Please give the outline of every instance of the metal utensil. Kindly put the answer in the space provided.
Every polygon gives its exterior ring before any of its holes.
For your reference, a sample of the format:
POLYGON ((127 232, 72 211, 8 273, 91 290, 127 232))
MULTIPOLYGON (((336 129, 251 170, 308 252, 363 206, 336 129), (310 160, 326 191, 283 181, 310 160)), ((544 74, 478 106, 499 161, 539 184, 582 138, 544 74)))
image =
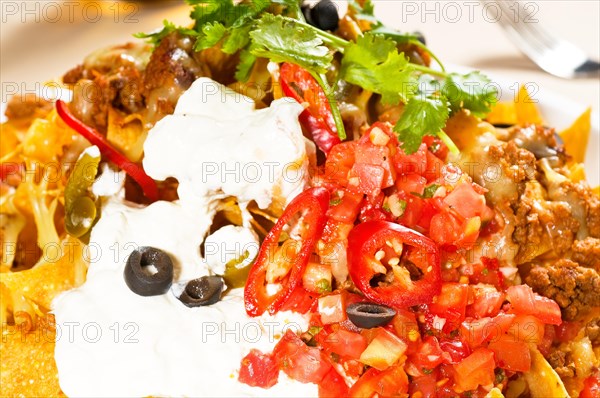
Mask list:
POLYGON ((542 69, 553 75, 564 78, 600 77, 600 63, 588 58, 584 51, 572 44, 554 36, 540 26, 538 21, 531 18, 530 14, 519 1, 505 0, 486 0, 485 3, 496 3, 499 13, 498 17, 500 24, 512 41, 522 52, 542 69))

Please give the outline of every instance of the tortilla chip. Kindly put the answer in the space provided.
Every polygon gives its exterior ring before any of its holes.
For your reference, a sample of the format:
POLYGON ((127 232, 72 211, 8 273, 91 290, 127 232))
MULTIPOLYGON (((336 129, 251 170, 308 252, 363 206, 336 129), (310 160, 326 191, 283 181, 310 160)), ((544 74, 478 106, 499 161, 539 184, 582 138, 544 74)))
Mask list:
POLYGON ((515 102, 515 108, 516 116, 518 124, 543 124, 543 120, 539 111, 536 104, 538 101, 531 98, 527 89, 524 84, 520 89, 517 98, 515 102))
POLYGON ((517 120, 516 107, 514 102, 498 102, 492 107, 491 112, 487 115, 485 120, 490 123, 496 125, 512 125, 517 124, 517 120))
POLYGON ((584 162, 587 147, 591 130, 591 108, 589 108, 583 113, 577 119, 571 126, 559 133, 560 137, 563 139, 566 150, 572 156, 574 161, 580 163, 584 162))
POLYGON ((530 371, 525 373, 523 375, 529 387, 532 397, 545 397, 568 398, 569 395, 561 379, 545 358, 535 346, 531 345, 530 348, 532 362, 530 371))
POLYGON ((83 244, 73 239, 67 239, 60 247, 57 245, 55 250, 60 251, 62 255, 59 259, 52 261, 57 252, 51 249, 46 252, 46 260, 40 263, 28 270, 17 272, 8 272, 0 273, 0 282, 13 292, 19 292, 27 298, 45 309, 49 309, 52 301, 57 295, 76 286, 78 279, 78 273, 83 257, 83 244))
POLYGON ((26 333, 17 326, 7 326, 3 323, 2 332, 2 339, 0 346, 0 396, 7 397, 64 397, 65 395, 61 392, 58 380, 58 373, 54 358, 54 348, 55 330, 50 322, 48 326, 39 328, 32 332, 26 333))

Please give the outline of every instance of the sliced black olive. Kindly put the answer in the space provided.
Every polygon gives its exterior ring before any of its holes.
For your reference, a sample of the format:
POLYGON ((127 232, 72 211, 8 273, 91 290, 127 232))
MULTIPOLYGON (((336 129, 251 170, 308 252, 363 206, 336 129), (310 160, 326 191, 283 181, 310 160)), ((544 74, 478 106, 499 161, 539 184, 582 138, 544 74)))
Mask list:
POLYGON ((423 44, 424 45, 426 45, 426 40, 424 36, 421 32, 417 31, 413 32, 413 35, 416 36, 417 40, 423 44))
POLYGON ((310 22, 308 19, 307 22, 320 29, 326 31, 333 31, 337 29, 339 22, 339 16, 337 6, 330 0, 320 0, 310 11, 310 22))
POLYGON ((313 26, 315 26, 315 25, 312 19, 311 12, 311 8, 309 4, 302 4, 301 7, 301 11, 307 23, 313 26))
POLYGON ((386 306, 372 303, 354 303, 349 305, 348 305, 346 310, 348 317, 353 324, 360 328, 368 329, 384 325, 390 322, 396 314, 396 311, 386 306))
POLYGON ((182 303, 189 307, 194 307, 210 305, 219 301, 223 290, 224 282, 222 278, 218 276, 205 276, 189 281, 179 298, 182 303))
POLYGON ((168 254, 161 250, 151 247, 140 247, 132 252, 127 261, 124 271, 124 278, 127 285, 134 293, 143 296, 153 296, 163 294, 169 290, 173 280, 173 264, 168 254))

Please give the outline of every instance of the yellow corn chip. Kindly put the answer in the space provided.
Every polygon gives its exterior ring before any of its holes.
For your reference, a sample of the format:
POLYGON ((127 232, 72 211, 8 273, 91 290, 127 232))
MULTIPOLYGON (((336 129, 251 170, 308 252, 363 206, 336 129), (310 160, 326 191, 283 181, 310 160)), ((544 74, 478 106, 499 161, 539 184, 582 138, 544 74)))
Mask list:
POLYGON ((511 102, 498 102, 492 107, 491 112, 487 115, 486 120, 488 122, 495 125, 502 124, 513 125, 518 123, 517 119, 516 108, 515 103, 511 102))
POLYGON ((78 278, 77 272, 83 257, 83 244, 78 241, 68 239, 63 244, 52 249, 47 250, 45 254, 46 258, 31 269, 19 272, 8 272, 0 273, 0 282, 13 292, 19 292, 26 297, 45 309, 49 309, 53 299, 60 293, 75 287, 78 278), (57 256, 55 260, 53 256, 57 256))
POLYGON ((0 396, 7 397, 65 397, 59 388, 58 374, 54 358, 54 348, 55 330, 52 323, 46 323, 44 327, 40 327, 32 332, 27 332, 18 326, 9 326, 2 324, 2 339, 0 345, 0 396))
POLYGON ((583 114, 579 116, 575 122, 571 126, 559 133, 560 136, 563 140, 567 151, 573 158, 575 162, 582 163, 584 160, 590 133, 591 133, 591 108, 588 108, 583 114))
POLYGON ((543 124, 543 120, 536 105, 537 101, 531 98, 527 89, 524 84, 520 89, 515 104, 515 108, 516 116, 518 124, 525 124, 530 123, 539 124, 543 124))

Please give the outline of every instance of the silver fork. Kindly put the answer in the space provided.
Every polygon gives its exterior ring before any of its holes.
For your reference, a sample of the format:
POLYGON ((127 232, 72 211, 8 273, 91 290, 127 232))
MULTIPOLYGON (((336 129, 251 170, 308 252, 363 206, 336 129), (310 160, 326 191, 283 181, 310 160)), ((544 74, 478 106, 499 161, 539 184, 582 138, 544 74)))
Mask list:
POLYGON ((598 77, 600 73, 600 63, 590 59, 581 49, 566 41, 552 35, 540 26, 538 21, 530 21, 529 14, 521 2, 510 0, 485 0, 486 3, 494 3, 498 6, 500 24, 515 45, 528 57, 542 69, 553 75, 564 78, 598 77))

